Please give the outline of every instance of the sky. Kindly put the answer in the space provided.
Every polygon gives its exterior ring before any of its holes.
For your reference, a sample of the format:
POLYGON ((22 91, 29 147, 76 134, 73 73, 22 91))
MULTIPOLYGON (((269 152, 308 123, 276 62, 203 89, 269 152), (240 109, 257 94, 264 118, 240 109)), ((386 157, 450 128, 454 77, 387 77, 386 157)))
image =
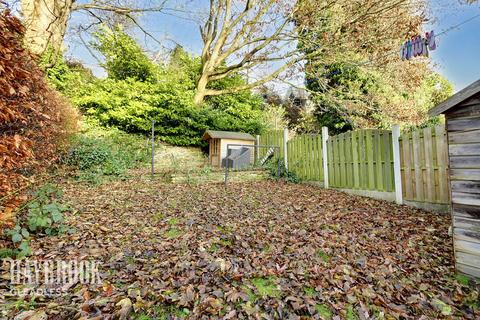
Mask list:
POLYGON ((454 84, 455 90, 458 91, 464 88, 470 84, 480 79, 480 4, 467 6, 463 5, 452 5, 450 5, 458 0, 431 0, 431 5, 437 20, 425 27, 432 28, 437 34, 475 16, 479 17, 459 27, 448 32, 438 38, 438 49, 430 53, 436 70, 454 84))
MULTIPOLYGON (((480 2, 474 5, 460 5, 458 0, 430 0, 430 14, 434 19, 425 25, 425 31, 434 30, 438 34, 471 18, 477 16, 471 21, 449 31, 438 38, 438 48, 430 53, 434 69, 454 84, 455 91, 459 91, 480 78, 480 2)), ((200 55, 202 42, 200 37, 198 23, 191 20, 197 20, 205 13, 204 0, 191 0, 190 5, 186 8, 190 13, 184 18, 168 14, 153 14, 142 17, 142 26, 163 43, 165 48, 173 48, 176 42, 192 53, 200 55)), ((95 74, 99 76, 105 76, 104 71, 99 67, 98 63, 78 40, 68 43, 69 55, 85 62, 87 66, 93 69, 95 74)), ((150 39, 141 36, 139 39, 142 46, 153 53, 158 52, 161 47, 150 39)), ((72 17, 72 24, 77 24, 84 21, 84 17, 78 13, 72 17)))

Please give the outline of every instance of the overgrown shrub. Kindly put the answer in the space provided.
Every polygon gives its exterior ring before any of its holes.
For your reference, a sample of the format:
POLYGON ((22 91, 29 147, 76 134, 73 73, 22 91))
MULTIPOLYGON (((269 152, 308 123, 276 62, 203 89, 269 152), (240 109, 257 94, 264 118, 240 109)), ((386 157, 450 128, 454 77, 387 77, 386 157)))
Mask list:
MULTIPOLYGON (((0 12, 0 199, 26 185, 31 177, 43 171, 55 162, 66 147, 70 133, 75 130, 77 116, 75 110, 53 90, 49 88, 42 71, 37 65, 36 58, 27 51, 23 44, 24 28, 18 19, 11 15, 9 11, 0 12)), ((7 216, 21 202, 21 197, 8 197, 0 205, 0 217, 5 211, 7 216)))
POLYGON ((145 163, 150 159, 150 150, 145 137, 125 133, 116 128, 105 128, 93 123, 84 123, 84 129, 73 139, 72 146, 65 159, 65 163, 76 169, 76 176, 79 180, 94 183, 100 183, 104 177, 124 177, 128 169, 134 168, 140 166, 145 163))
POLYGON ((53 61, 51 61, 53 55, 45 54, 41 57, 40 66, 45 69, 47 80, 51 87, 59 91, 68 98, 76 94, 79 89, 95 80, 95 78, 91 70, 83 66, 80 62, 64 60, 62 57, 58 57, 53 61))
POLYGON ((293 172, 286 169, 284 160, 282 159, 276 158, 272 158, 266 163, 266 167, 269 173, 269 176, 273 179, 283 179, 288 182, 293 183, 298 183, 300 182, 300 178, 293 172))
POLYGON ((84 87, 81 94, 72 100, 87 117, 96 119, 104 126, 116 127, 130 133, 140 133, 148 135, 151 130, 152 119, 156 120, 156 134, 160 140, 177 145, 201 145, 201 138, 206 129, 248 132, 254 134, 259 133, 262 129, 262 118, 260 109, 248 103, 233 102, 221 104, 222 108, 209 105, 198 107, 193 104, 193 91, 188 91, 179 84, 167 81, 158 83, 142 82, 133 79, 121 80, 106 79, 97 81, 84 87))

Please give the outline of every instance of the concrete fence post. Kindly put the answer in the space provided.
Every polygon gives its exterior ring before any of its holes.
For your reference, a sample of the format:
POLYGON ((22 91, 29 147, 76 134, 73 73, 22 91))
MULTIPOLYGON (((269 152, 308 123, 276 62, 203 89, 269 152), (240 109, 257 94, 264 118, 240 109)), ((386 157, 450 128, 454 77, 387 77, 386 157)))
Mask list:
POLYGON ((288 128, 285 128, 284 131, 283 143, 284 153, 284 162, 286 171, 288 172, 288 146, 289 132, 288 128))
POLYGON ((255 145, 256 143, 255 149, 256 163, 258 164, 260 160, 260 148, 258 147, 260 144, 260 135, 256 135, 256 140, 255 145))
POLYGON ((329 183, 328 164, 328 159, 327 142, 329 137, 328 128, 326 127, 322 127, 322 147, 323 163, 324 183, 324 188, 328 189, 329 187, 329 183))
POLYGON ((395 192, 396 198, 396 204, 403 204, 402 182, 401 181, 401 168, 400 147, 399 143, 400 133, 400 126, 395 124, 392 128, 392 141, 393 149, 394 171, 395 192))

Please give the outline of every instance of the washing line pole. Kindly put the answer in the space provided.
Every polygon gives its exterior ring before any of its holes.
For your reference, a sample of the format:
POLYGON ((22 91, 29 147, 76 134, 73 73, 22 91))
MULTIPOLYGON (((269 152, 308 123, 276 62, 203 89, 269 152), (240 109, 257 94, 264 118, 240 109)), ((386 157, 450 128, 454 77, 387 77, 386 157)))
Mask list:
POLYGON ((285 169, 288 173, 289 169, 288 164, 288 146, 289 132, 288 128, 286 128, 284 129, 283 138, 283 143, 284 157, 284 161, 285 169))
POLYGON ((155 165, 154 161, 155 159, 155 120, 152 119, 152 134, 151 132, 152 144, 151 148, 152 150, 152 154, 151 171, 151 175, 153 179, 155 172, 154 164, 155 165))

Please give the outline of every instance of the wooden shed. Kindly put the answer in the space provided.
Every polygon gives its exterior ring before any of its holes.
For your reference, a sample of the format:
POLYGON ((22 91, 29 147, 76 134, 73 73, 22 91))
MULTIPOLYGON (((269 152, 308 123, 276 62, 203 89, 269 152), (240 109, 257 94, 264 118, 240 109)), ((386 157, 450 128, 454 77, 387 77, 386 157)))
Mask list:
MULTIPOLYGON (((208 141, 209 145, 209 164, 214 167, 222 167, 222 159, 227 158, 227 145, 231 144, 242 145, 248 145, 255 146, 255 138, 251 135, 247 133, 237 132, 219 131, 207 130, 203 136, 203 140, 208 141)), ((254 159, 253 156, 254 153, 252 149, 252 158, 251 160, 253 164, 254 159)), ((229 149, 238 149, 242 147, 232 147, 229 149)))
POLYGON ((430 116, 435 116, 441 114, 445 114, 448 139, 451 202, 451 208, 453 228, 453 236, 456 266, 458 271, 476 277, 480 277, 480 79, 429 111, 430 116))

